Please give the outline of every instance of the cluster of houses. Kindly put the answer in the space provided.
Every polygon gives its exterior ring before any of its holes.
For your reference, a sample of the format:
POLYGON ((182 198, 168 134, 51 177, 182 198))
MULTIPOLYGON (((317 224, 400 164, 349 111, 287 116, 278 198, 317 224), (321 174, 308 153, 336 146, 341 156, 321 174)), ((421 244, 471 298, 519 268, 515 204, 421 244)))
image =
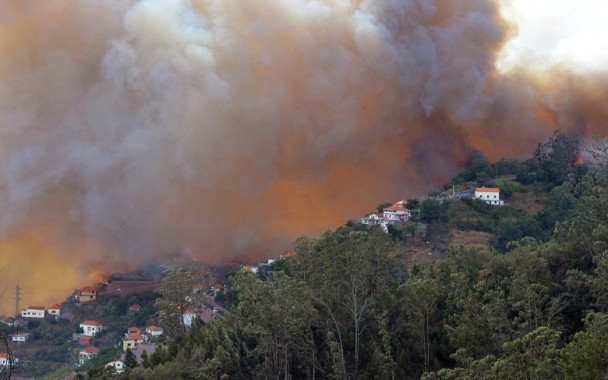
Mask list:
MULTIPOLYGON (((141 356, 145 350, 150 355, 157 349, 153 339, 160 336, 165 332, 161 326, 151 325, 144 328, 129 327, 121 341, 123 351, 131 350, 135 355, 137 362, 141 363, 141 356)), ((202 305, 192 302, 192 309, 183 311, 182 322, 187 327, 191 326, 194 321, 199 318, 205 323, 222 316, 227 312, 215 302, 215 298, 223 289, 223 285, 215 284, 201 297, 202 305)), ((98 356, 100 349, 93 345, 93 341, 105 328, 102 322, 90 319, 82 321, 79 325, 80 331, 73 334, 73 341, 82 347, 78 350, 78 363, 81 365, 98 356)), ((20 318, 33 320, 40 319, 50 316, 57 318, 62 315, 62 305, 56 304, 50 307, 36 306, 29 306, 21 311, 20 318)), ((98 289, 88 286, 75 290, 73 296, 76 303, 86 303, 96 300, 98 293, 98 289)), ((106 367, 117 373, 125 371, 124 354, 119 359, 106 364, 106 367)), ((17 332, 9 336, 13 342, 20 343, 27 342, 30 334, 26 332, 17 332)), ((194 300, 194 294, 205 291, 205 286, 198 284, 193 287, 193 296, 189 299, 194 300)), ((4 321, 14 327, 19 326, 19 319, 11 317, 4 321)), ((0 366, 9 364, 9 358, 0 352, 0 366)), ((129 312, 138 312, 142 306, 134 304, 129 307, 129 312)))
MULTIPOLYGON (((394 225, 398 223, 408 221, 411 217, 411 213, 405 206, 405 201, 400 201, 392 205, 383 209, 381 213, 373 213, 368 215, 361 219, 361 224, 372 225, 380 225, 385 232, 388 232, 388 225, 394 225)), ((500 199, 500 189, 493 187, 480 187, 468 190, 461 193, 458 197, 461 198, 474 198, 482 201, 488 204, 497 206, 504 205, 504 201, 500 199)))
POLYGON ((58 317, 61 313, 61 305, 56 304, 48 308, 41 306, 30 306, 26 308, 21 311, 21 316, 24 318, 34 318, 43 319, 47 314, 53 316, 58 317))
POLYGON ((400 201, 382 210, 382 213, 374 213, 362 218, 361 223, 368 225, 380 225, 382 229, 386 232, 388 232, 388 225, 393 225, 400 222, 404 222, 409 220, 411 216, 411 212, 405 207, 405 201, 400 201))

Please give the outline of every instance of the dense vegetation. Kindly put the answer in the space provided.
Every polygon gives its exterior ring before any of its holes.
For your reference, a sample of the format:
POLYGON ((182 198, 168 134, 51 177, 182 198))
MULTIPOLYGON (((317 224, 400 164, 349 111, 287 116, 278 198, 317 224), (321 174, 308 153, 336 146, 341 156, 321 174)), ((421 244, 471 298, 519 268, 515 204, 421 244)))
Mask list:
POLYGON ((311 379, 377 378, 382 379, 603 379, 608 373, 608 154, 604 148, 594 149, 595 163, 586 166, 578 164, 578 142, 574 136, 557 133, 547 143, 539 144, 534 159, 523 162, 500 162, 492 165, 479 158, 454 181, 487 184, 501 179, 511 193, 533 188, 548 194, 542 211, 535 213, 510 207, 492 207, 473 200, 442 199, 440 195, 420 202, 418 218, 429 225, 483 229, 496 234, 491 247, 446 247, 445 259, 429 265, 416 265, 409 274, 404 267, 404 248, 415 231, 404 229, 385 234, 380 228, 353 224, 330 231, 317 238, 299 238, 295 243, 295 256, 257 274, 241 271, 229 277, 226 298, 231 304, 229 314, 208 324, 199 323, 186 330, 175 330, 164 348, 156 351, 146 363, 119 376, 124 379, 250 379, 254 378, 311 379))

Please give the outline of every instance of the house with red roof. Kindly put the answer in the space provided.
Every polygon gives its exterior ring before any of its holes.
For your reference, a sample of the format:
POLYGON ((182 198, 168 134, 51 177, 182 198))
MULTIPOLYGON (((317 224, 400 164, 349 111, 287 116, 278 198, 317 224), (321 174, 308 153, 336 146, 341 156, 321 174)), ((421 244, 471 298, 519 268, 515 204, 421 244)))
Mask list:
POLYGON ((74 296, 76 301, 80 303, 82 303, 92 301, 96 299, 97 293, 97 289, 93 287, 89 286, 87 286, 76 290, 74 296))
POLYGON ((0 366, 5 367, 10 365, 10 360, 8 355, 6 352, 2 352, 1 354, 0 352, 0 366))
POLYGON ((83 364, 87 361, 91 359, 96 357, 100 351, 100 349, 96 347, 92 346, 89 346, 79 351, 79 364, 83 364))
POLYGON ((156 326, 147 326, 145 330, 147 334, 148 334, 153 337, 156 337, 162 335, 164 331, 162 327, 156 326))
POLYGON ((126 336, 132 334, 141 334, 142 332, 140 328, 136 327, 128 327, 127 331, 126 336))
POLYGON ((147 341, 147 337, 143 334, 139 333, 135 333, 131 334, 128 334, 126 338, 126 339, 123 340, 123 351, 127 351, 125 350, 130 349, 132 350, 138 346, 138 345, 147 341))
POLYGON ((390 221, 406 221, 410 218, 411 214, 409 210, 404 206, 403 202, 399 202, 392 205, 387 208, 384 208, 383 211, 382 216, 390 221))
POLYGON ((499 188, 490 188, 482 187, 480 188, 476 188, 474 197, 488 204, 493 205, 504 205, 504 201, 500 201, 500 192, 499 188))
POLYGON ((41 306, 29 306, 29 307, 21 311, 21 316, 25 318, 44 318, 45 314, 45 307, 41 306))
POLYGON ((86 320, 79 324, 83 331, 83 335, 91 336, 95 336, 98 333, 102 331, 103 327, 103 326, 100 322, 93 320, 86 320))
POLYGON ((47 313, 50 315, 57 316, 59 316, 61 312, 61 307, 59 304, 55 304, 47 309, 47 313))

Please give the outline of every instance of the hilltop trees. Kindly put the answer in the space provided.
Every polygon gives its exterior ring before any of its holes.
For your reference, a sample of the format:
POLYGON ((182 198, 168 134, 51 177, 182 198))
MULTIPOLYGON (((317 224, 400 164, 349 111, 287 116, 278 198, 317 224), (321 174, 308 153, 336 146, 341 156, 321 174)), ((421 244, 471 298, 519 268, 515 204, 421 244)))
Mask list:
POLYGON ((359 373, 363 338, 378 329, 376 318, 382 311, 382 305, 387 295, 396 266, 391 256, 395 250, 394 242, 378 228, 365 231, 358 231, 343 227, 334 232, 327 232, 318 239, 299 239, 296 243, 296 276, 306 283, 311 290, 311 296, 321 316, 328 327, 328 336, 332 341, 328 343, 336 347, 334 352, 335 370, 338 374, 359 373))
POLYGON ((558 130, 551 136, 547 142, 538 144, 534 153, 534 159, 537 161, 547 180, 555 185, 558 185, 564 182, 571 170, 575 165, 579 157, 580 151, 578 138, 575 134, 565 133, 558 130))
POLYGON ((211 284, 212 273, 206 271, 202 272, 180 268, 175 268, 167 271, 158 290, 162 297, 156 301, 156 306, 158 310, 166 336, 172 339, 179 340, 183 338, 185 334, 185 327, 182 314, 188 310, 198 311, 201 306, 203 293, 195 291, 195 285, 200 285, 203 289, 207 289, 211 284))
MULTIPOLYGON (((427 265, 416 265, 409 276, 398 258, 403 247, 377 226, 352 225, 327 232, 317 238, 300 237, 295 243, 295 256, 269 268, 263 275, 240 271, 229 278, 231 310, 224 318, 178 331, 178 342, 156 351, 145 366, 136 367, 121 378, 183 378, 244 379, 257 378, 304 379, 552 379, 604 379, 608 373, 608 361, 605 350, 608 340, 608 156, 598 149, 599 165, 579 171, 572 160, 578 148, 574 137, 557 133, 546 143, 538 146, 536 159, 520 164, 505 161, 495 165, 477 161, 475 170, 495 176, 498 172, 544 180, 524 188, 539 192, 546 208, 536 214, 511 207, 492 207, 478 201, 409 203, 420 207, 422 219, 433 224, 454 222, 459 214, 465 215, 459 224, 464 228, 482 228, 487 233, 494 233, 493 247, 447 247, 444 260, 427 265)), ((185 294, 191 292, 191 274, 178 270, 168 273, 164 283, 164 303, 159 303, 167 318, 190 305, 185 294)), ((466 177, 479 180, 478 172, 469 172, 466 177)))

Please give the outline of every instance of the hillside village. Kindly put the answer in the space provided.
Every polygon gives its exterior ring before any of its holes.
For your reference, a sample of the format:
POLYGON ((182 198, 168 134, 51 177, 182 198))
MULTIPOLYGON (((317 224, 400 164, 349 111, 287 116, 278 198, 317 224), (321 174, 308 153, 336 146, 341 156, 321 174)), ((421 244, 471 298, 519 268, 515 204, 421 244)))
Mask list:
MULTIPOLYGON (((146 355, 152 355, 162 341, 163 327, 156 325, 157 319, 154 303, 159 296, 155 291, 162 283, 156 280, 140 281, 115 281, 94 286, 86 286, 75 290, 72 296, 65 302, 47 307, 31 305, 23 309, 19 315, 3 318, 0 322, 10 343, 11 358, 9 363, 7 352, 0 353, 0 367, 12 366, 12 371, 22 376, 28 377, 35 362, 64 363, 70 368, 85 368, 88 362, 101 356, 108 359, 103 368, 119 373, 124 372, 126 356, 133 354, 136 364, 141 364, 146 355), (110 313, 106 313, 104 306, 115 301, 110 313)), ((201 295, 202 304, 184 311, 181 318, 184 326, 189 327, 199 318, 204 324, 221 317, 227 312, 215 299, 223 290, 223 285, 215 284, 207 289, 200 284, 192 286, 192 296, 201 295)))
MULTIPOLYGON (((43 358, 68 364, 69 368, 90 368, 87 364, 94 360, 95 365, 103 364, 103 368, 112 372, 120 373, 126 369, 127 355, 132 356, 136 365, 140 365, 152 355, 162 342, 164 330, 159 320, 154 302, 159 295, 154 293, 162 283, 158 278, 151 280, 116 280, 94 286, 85 286, 76 290, 66 302, 47 307, 34 305, 24 308, 19 316, 4 318, 3 322, 13 347, 13 364, 17 373, 21 370, 28 375, 28 366, 43 358), (99 300, 107 301, 118 297, 124 300, 128 295, 129 304, 124 303, 120 306, 125 315, 116 321, 116 315, 106 317, 97 310, 99 300), (67 338, 60 345, 66 350, 45 350, 44 345, 58 341, 58 335, 67 338), (143 292, 147 297, 138 297, 143 292)), ((416 257, 416 242, 424 242, 421 246, 423 252, 433 251, 427 235, 433 235, 427 230, 428 218, 420 212, 426 202, 442 203, 458 200, 478 200, 493 206, 505 206, 498 187, 468 186, 468 182, 461 185, 456 193, 454 188, 415 199, 393 203, 386 203, 375 212, 360 219, 361 225, 378 226, 387 234, 397 231, 409 231, 412 237, 410 241, 410 256, 409 270, 417 262, 426 263, 429 258, 426 254, 416 257)), ((207 323, 226 314, 224 284, 216 283, 207 288, 201 283, 195 283, 187 299, 190 303, 196 298, 201 305, 183 310, 180 321, 188 328, 197 320, 207 323)), ((241 270, 257 274, 267 270, 281 261, 294 257, 295 252, 285 252, 277 257, 255 264, 242 265, 241 270)), ((512 174, 503 178, 513 179, 512 174)))
MULTIPOLYGON (((1 321, 6 328, 8 338, 12 344, 12 364, 16 373, 29 374, 32 364, 38 361, 61 362, 76 370, 90 368, 89 363, 102 364, 105 371, 121 374, 129 365, 143 365, 163 342, 164 329, 159 319, 154 302, 160 296, 156 293, 162 282, 156 278, 151 280, 122 280, 118 279, 94 286, 85 286, 76 290, 66 302, 46 307, 34 305, 24 308, 18 316, 5 318, 1 321), (124 314, 117 319, 116 312, 106 316, 100 310, 99 300, 107 301, 121 299, 120 309, 124 314), (65 350, 48 349, 47 345, 54 343, 65 350), (58 341, 62 336, 66 342, 58 341)), ((494 187, 469 187, 457 193, 453 191, 412 200, 386 204, 376 213, 371 213, 360 220, 361 225, 373 226, 377 225, 385 232, 408 229, 407 225, 416 225, 415 230, 425 242, 426 223, 421 222, 419 206, 429 199, 440 203, 461 199, 476 199, 490 205, 501 206, 505 204, 500 197, 499 189, 494 187)), ((206 324, 229 313, 225 307, 225 284, 217 283, 206 288, 201 282, 192 285, 191 294, 185 298, 191 306, 183 310, 180 321, 187 328, 198 320, 206 324), (194 306, 194 300, 200 303, 194 306)), ((258 274, 267 270, 281 261, 295 257, 295 252, 285 252, 277 257, 255 264, 248 264, 241 267, 242 271, 258 274)), ((61 366, 49 365, 48 369, 61 366)), ((65 369, 67 376, 72 372, 65 369)))
MULTIPOLYGON (((157 267, 109 276, 108 282, 88 285, 76 290, 65 302, 48 306, 28 305, 18 315, 2 318, 1 331, 8 341, 8 349, 0 353, 0 371, 10 371, 23 378, 104 378, 111 375, 120 378, 146 378, 159 371, 155 378, 166 378, 163 365, 174 365, 184 371, 208 371, 218 371, 213 365, 228 365, 213 355, 224 357, 225 350, 252 346, 235 356, 243 355, 241 366, 223 368, 224 374, 258 370, 242 366, 257 355, 255 350, 276 345, 281 351, 289 347, 273 339, 292 339, 302 327, 290 321, 306 324, 307 313, 314 311, 319 317, 326 308, 324 299, 301 296, 314 290, 325 297, 335 297, 332 286, 325 288, 325 281, 337 281, 333 286, 342 287, 341 277, 358 273, 368 279, 368 270, 383 270, 376 276, 387 283, 374 285, 373 289, 397 292, 390 297, 402 298, 412 309, 393 308, 384 298, 365 300, 392 313, 396 339, 404 339, 404 358, 413 365, 409 367, 390 367, 404 378, 419 378, 430 371, 460 365, 448 358, 441 364, 431 362, 432 351, 418 352, 418 344, 433 345, 449 352, 454 349, 444 341, 448 338, 467 346, 469 341, 442 328, 443 321, 453 317, 437 307, 443 302, 460 302, 452 292, 440 293, 438 281, 451 281, 460 277, 435 277, 458 261, 485 287, 501 269, 501 260, 532 260, 524 250, 552 243, 556 226, 576 213, 576 204, 533 162, 500 162, 493 164, 478 159, 444 187, 423 197, 379 204, 376 211, 316 238, 299 238, 291 250, 261 262, 222 268, 207 268, 198 263, 181 263, 179 267, 157 267), (410 322, 400 327, 399 318, 426 319, 422 335, 410 334, 410 322), (198 345, 204 345, 207 359, 195 365, 183 359, 198 345), (246 326, 263 324, 246 333, 238 327, 241 320, 246 326), (256 342, 271 338, 266 344, 256 348, 256 342), (395 282, 403 284, 391 291, 389 284, 395 282), (350 257, 354 250, 362 257, 350 257), (426 297, 438 297, 427 303, 426 297), (428 315, 419 310, 433 310, 428 315)), ((570 180, 583 177, 588 169, 577 164, 569 166, 570 180)), ((259 365, 282 374, 286 365, 262 360, 259 365)), ((316 339, 347 345, 334 341, 332 324, 322 325, 328 332, 316 339)), ((582 329, 578 313, 568 322, 576 329, 582 329)), ((367 365, 373 366, 376 356, 367 352, 367 365)), ((541 302, 550 305, 557 301, 547 294, 541 302)), ((530 326, 522 324, 510 328, 530 332, 530 326)), ((381 329, 367 339, 372 341, 383 334, 381 329)), ((378 317, 370 311, 365 316, 370 322, 378 317)), ((502 273, 506 282, 510 287, 511 275, 502 273)), ((534 312, 549 313, 548 305, 534 312)), ((557 278, 562 271, 559 264, 555 269, 557 278)), ((518 309, 519 301, 514 300, 511 308, 518 309)), ((319 350, 326 349, 330 343, 322 343, 319 350)), ((350 315, 347 311, 342 317, 347 322, 350 315)), ((342 355, 358 355, 354 350, 342 355)), ((292 353, 292 361, 302 355, 292 353)), ((294 368, 287 371, 303 374, 294 368)), ((523 314, 517 318, 532 318, 523 314)))

